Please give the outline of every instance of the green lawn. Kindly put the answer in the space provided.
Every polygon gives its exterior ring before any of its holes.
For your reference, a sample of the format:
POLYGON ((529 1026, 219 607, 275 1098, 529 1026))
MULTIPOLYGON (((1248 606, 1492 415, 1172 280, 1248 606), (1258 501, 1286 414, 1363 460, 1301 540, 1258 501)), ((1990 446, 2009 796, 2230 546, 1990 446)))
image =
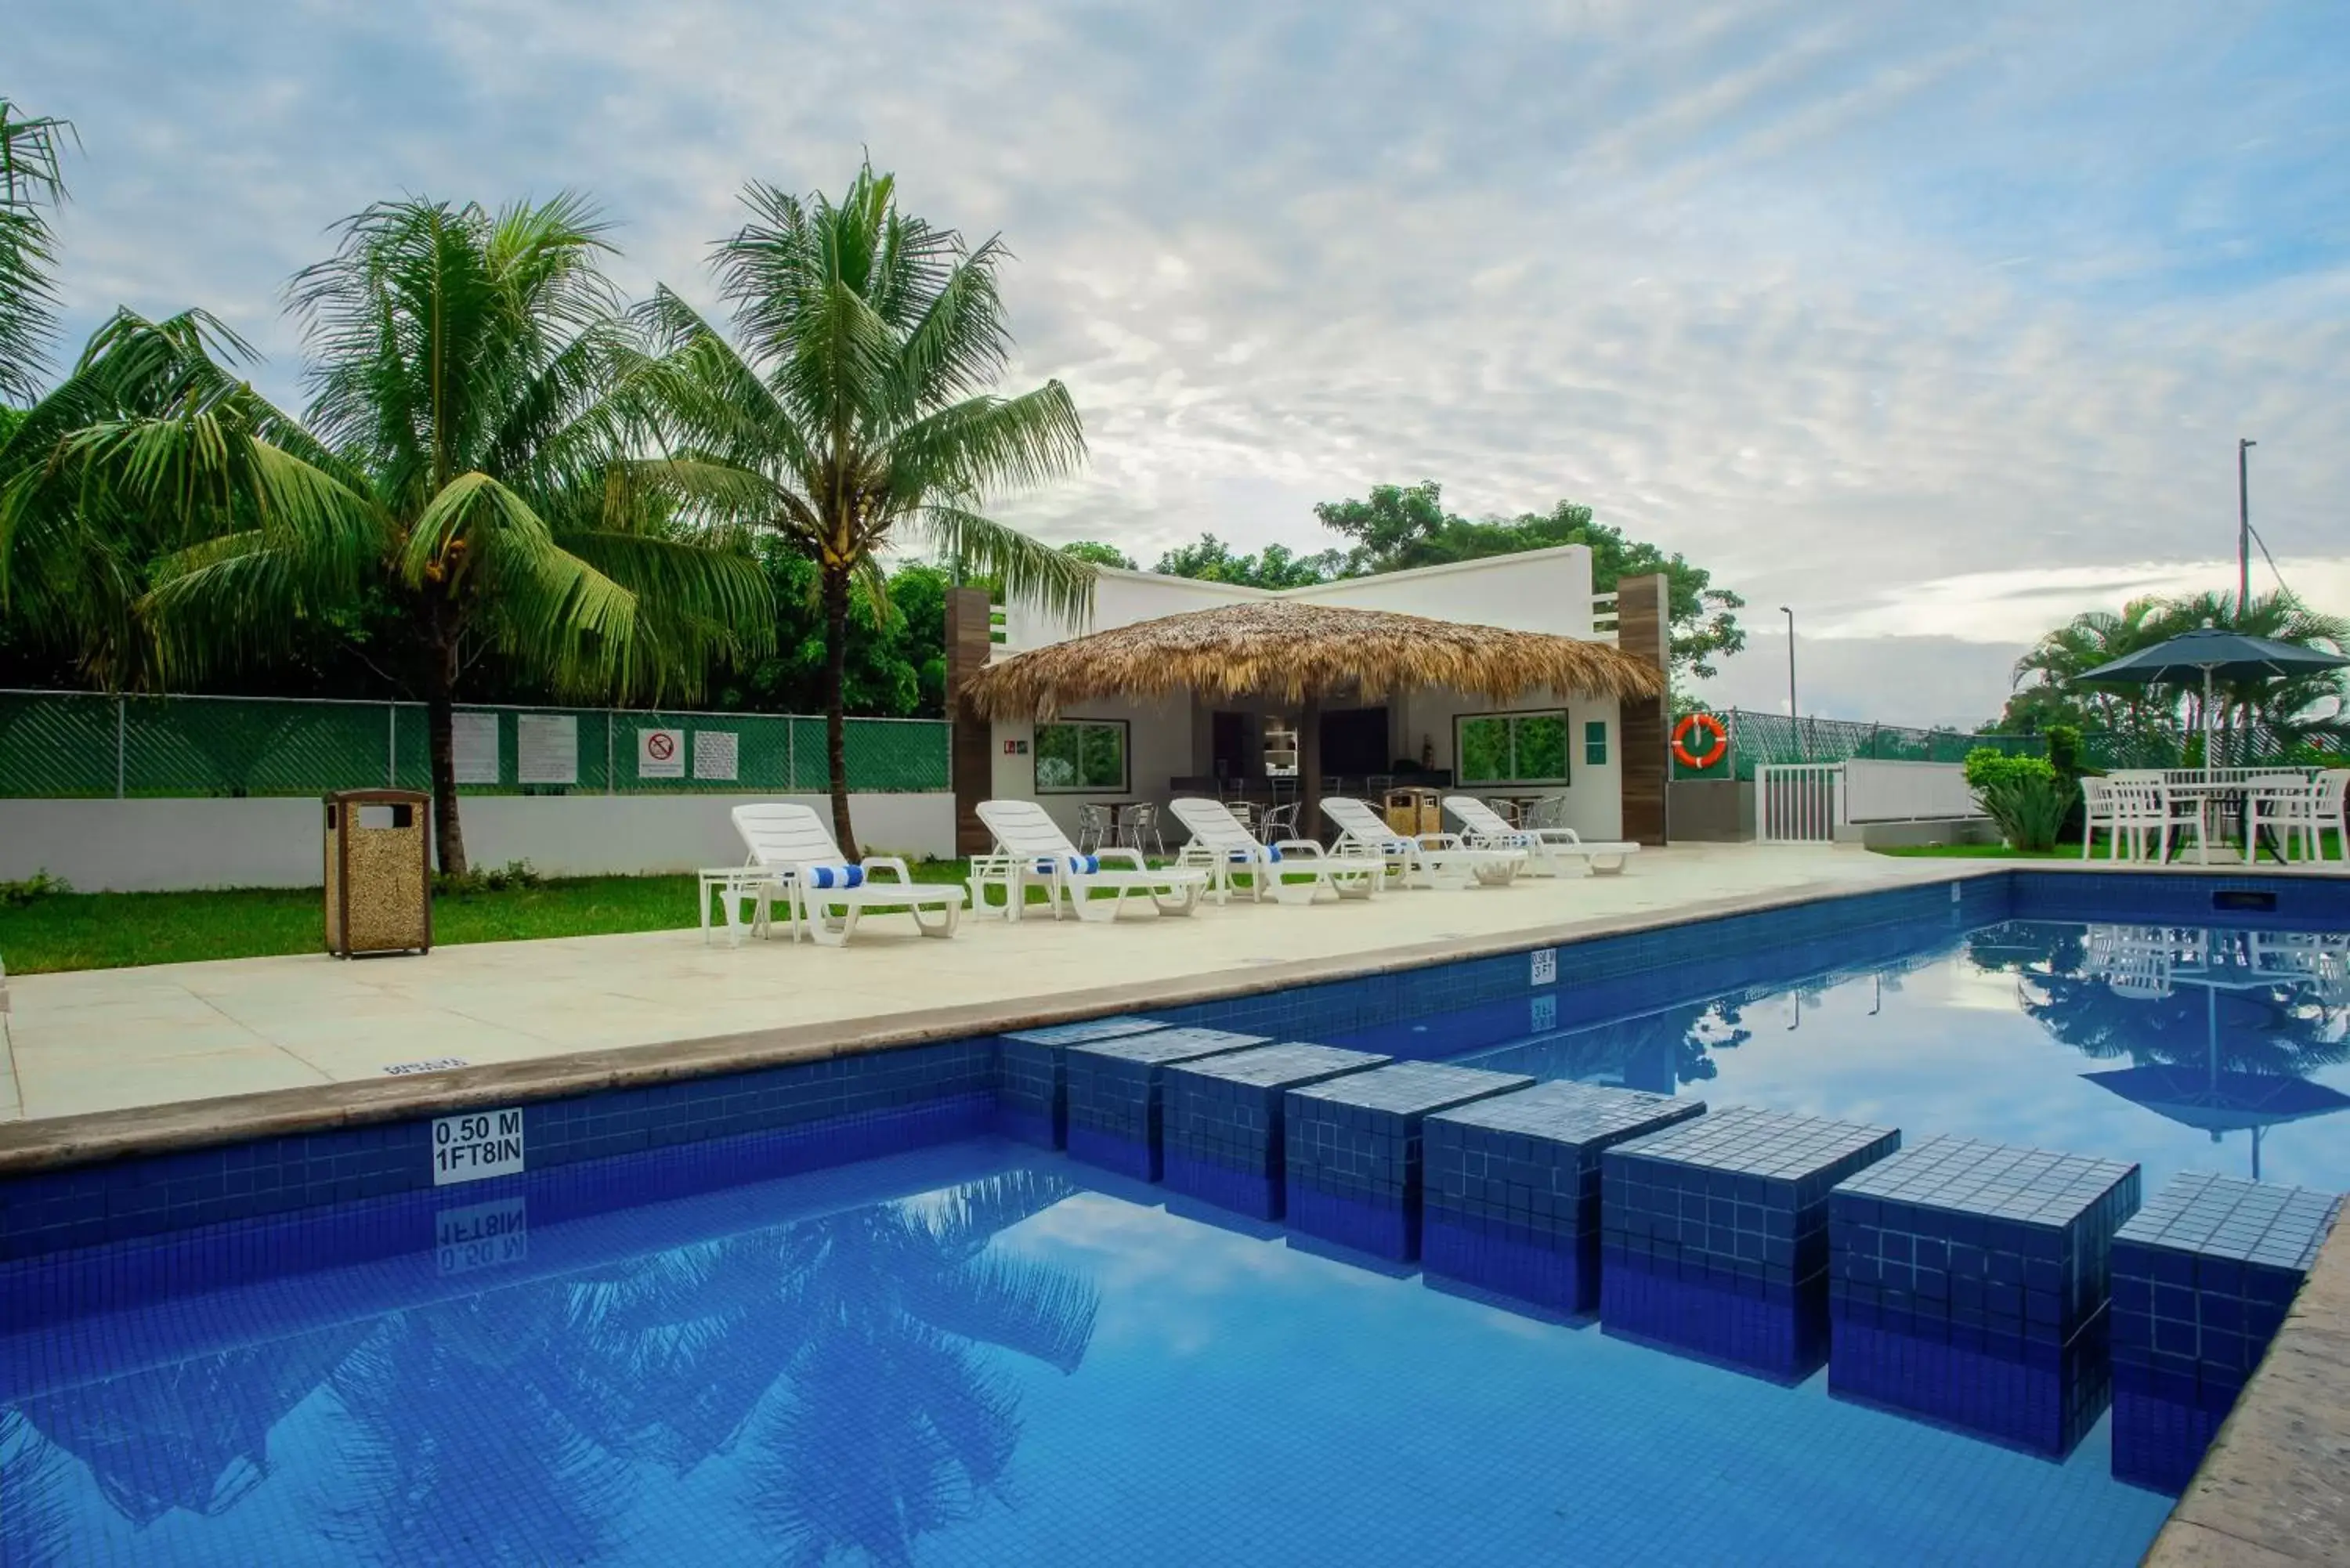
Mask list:
MULTIPOLYGON (((0 961, 12 974, 317 951, 323 948, 322 893, 313 888, 123 894, 49 894, 18 906, 0 905, 0 961)), ((694 924, 695 877, 688 875, 549 880, 535 887, 438 897, 433 909, 436 945, 689 928, 694 924)), ((968 874, 965 861, 916 863, 910 869, 920 883, 961 883, 968 874)), ((1030 888, 1031 902, 1042 899, 1042 890, 1030 888)))

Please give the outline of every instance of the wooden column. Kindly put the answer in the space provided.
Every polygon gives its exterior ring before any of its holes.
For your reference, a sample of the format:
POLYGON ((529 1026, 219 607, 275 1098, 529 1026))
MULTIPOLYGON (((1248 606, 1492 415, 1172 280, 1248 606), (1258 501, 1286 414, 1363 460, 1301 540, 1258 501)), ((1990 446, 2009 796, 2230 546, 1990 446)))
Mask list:
POLYGON ((993 793, 993 741, 991 723, 969 710, 962 699, 964 685, 987 661, 992 653, 991 595, 985 588, 958 587, 950 589, 945 597, 946 710, 951 724, 951 765, 955 805, 957 854, 966 856, 986 852, 992 837, 975 812, 977 805, 993 793))
POLYGON ((1299 722, 1299 754, 1298 768, 1301 801, 1297 830, 1300 837, 1320 841, 1323 837, 1321 805, 1323 788, 1321 732, 1322 708, 1319 693, 1307 692, 1303 699, 1299 722))
MULTIPOLYGON (((1621 805, 1623 836, 1644 845, 1663 846, 1668 840, 1668 787, 1670 771, 1669 722, 1669 696, 1621 701, 1619 708, 1621 805)), ((1664 672, 1669 670, 1669 594, 1668 578, 1660 574, 1618 580, 1617 587, 1618 648, 1664 672)))

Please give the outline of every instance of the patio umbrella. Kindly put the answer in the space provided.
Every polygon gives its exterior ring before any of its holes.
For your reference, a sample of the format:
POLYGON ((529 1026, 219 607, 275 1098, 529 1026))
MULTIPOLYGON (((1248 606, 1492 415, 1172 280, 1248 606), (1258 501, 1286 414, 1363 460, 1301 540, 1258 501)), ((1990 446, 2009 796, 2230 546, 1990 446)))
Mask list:
POLYGON ((1128 624, 1012 656, 984 667, 964 688, 965 700, 984 718, 1050 718, 1072 703, 1105 697, 1159 697, 1186 691, 1224 700, 1258 697, 1298 705, 1307 732, 1301 785, 1305 805, 1301 830, 1313 830, 1320 795, 1319 749, 1314 732, 1323 701, 1345 691, 1373 699, 1401 688, 1440 687, 1471 697, 1503 701, 1538 690, 1634 700, 1658 698, 1665 690, 1665 671, 1611 645, 1573 638, 1354 607, 1265 598, 1128 624))
POLYGON ((2078 681, 2119 684, 2182 684, 2199 679, 2202 688, 2207 766, 2212 754, 2212 691, 2215 680, 2234 682, 2283 678, 2350 665, 2350 658, 2262 638, 2205 626, 2081 673, 2078 681))

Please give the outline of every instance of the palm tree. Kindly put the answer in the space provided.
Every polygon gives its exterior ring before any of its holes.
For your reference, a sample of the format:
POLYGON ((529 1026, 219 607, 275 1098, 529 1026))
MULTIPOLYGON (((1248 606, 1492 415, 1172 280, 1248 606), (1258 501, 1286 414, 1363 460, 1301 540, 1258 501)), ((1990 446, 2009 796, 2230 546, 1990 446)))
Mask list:
POLYGON ((2120 613, 2103 610, 2085 612, 2043 636, 2017 663, 2013 671, 2017 685, 2036 677, 2036 684, 2080 703, 2103 729, 2136 731, 2144 728, 2153 694, 2147 687, 2082 687, 2077 682, 2080 673, 2162 640, 2171 633, 2163 628, 2168 602, 2149 596, 2127 602, 2120 613))
POLYGON ((53 117, 25 116, 14 101, 0 96, 0 400, 31 400, 39 395, 39 375, 47 344, 54 333, 57 298, 48 273, 56 254, 51 213, 66 194, 59 155, 60 140, 72 135, 70 123, 53 117))
POLYGON ((774 531, 814 562, 827 642, 827 745, 836 838, 856 856, 845 771, 843 673, 850 596, 859 587, 879 605, 887 598, 879 556, 913 534, 946 556, 1071 617, 1090 607, 1091 564, 1025 538, 980 511, 991 492, 1070 474, 1085 457, 1080 419, 1059 381, 1009 398, 987 392, 1006 364, 1010 341, 995 275, 1007 253, 995 238, 976 246, 897 209, 893 180, 865 166, 837 204, 818 192, 806 201, 756 182, 743 193, 752 221, 714 248, 721 294, 733 310, 733 342, 669 289, 659 290, 643 315, 669 352, 662 404, 673 419, 666 480, 694 493, 712 514, 774 531))
POLYGON ((683 521, 639 458, 657 428, 645 398, 661 379, 636 344, 601 267, 604 226, 576 195, 498 210, 412 199, 372 206, 345 222, 336 254, 296 275, 288 296, 306 334, 311 400, 301 420, 277 410, 233 372, 238 345, 192 316, 160 324, 125 314, 104 330, 57 399, 99 411, 0 496, 0 564, 46 537, 52 556, 104 554, 89 536, 127 513, 164 519, 153 531, 175 541, 136 604, 159 683, 284 653, 321 624, 374 599, 391 626, 382 673, 425 698, 440 867, 465 870, 453 768, 452 711, 470 664, 494 651, 512 672, 577 698, 693 696, 712 658, 756 654, 773 637, 773 600, 739 531, 683 521))

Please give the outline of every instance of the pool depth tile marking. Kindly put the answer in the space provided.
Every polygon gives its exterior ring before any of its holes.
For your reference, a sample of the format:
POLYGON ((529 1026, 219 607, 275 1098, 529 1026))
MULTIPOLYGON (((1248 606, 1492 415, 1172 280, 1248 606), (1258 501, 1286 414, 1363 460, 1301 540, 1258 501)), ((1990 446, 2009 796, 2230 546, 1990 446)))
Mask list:
POLYGON ((2182 1491, 2280 1327, 2333 1224, 2343 1200, 2332 1194, 2192 1172, 2176 1177, 2115 1238, 2112 1255, 2114 1407, 2112 1471, 2117 1479, 2173 1494, 2182 1491))
POLYGON ((1565 1080, 1431 1114, 1424 1120, 1421 1260, 1425 1271, 1574 1314, 1588 1314, 1598 1307, 1602 1152, 1607 1147, 1702 1115, 1704 1102, 1565 1080))
POLYGON ((1165 1069, 1171 1064, 1227 1054, 1268 1044, 1263 1037, 1210 1028, 1159 1030, 1068 1046, 1066 1052, 1068 1153, 1074 1158, 1146 1182, 1159 1180, 1162 1166, 1162 1097, 1165 1069))
POLYGON ((1827 1351, 1828 1192, 1837 1182, 1898 1150, 1899 1130, 1741 1106, 1615 1146, 1603 1152, 1601 1318, 1605 1332, 1665 1345, 1783 1379, 1801 1378, 1817 1367, 1827 1351))
POLYGON ((1162 1112, 1164 1182, 1171 1189, 1260 1220, 1279 1220, 1284 1211, 1284 1092, 1385 1065, 1393 1059, 1386 1055, 1306 1044, 1286 1044, 1168 1065, 1164 1078, 1162 1112))
POLYGON ((1937 1137, 1887 1158, 1838 1185, 1830 1196, 1832 1392, 1915 1413, 2054 1458, 2067 1453, 2103 1411, 2112 1388, 2106 1350, 2109 1262, 2114 1235, 2139 1206, 2141 1178, 2137 1165, 1954 1137, 1937 1137))
POLYGON ((1428 1114, 1528 1087, 1535 1081, 1529 1076, 1414 1061, 1376 1069, 1284 1093, 1286 1222, 1301 1231, 1389 1260, 1408 1262, 1418 1256, 1422 1189, 1422 1129, 1428 1114))
POLYGON ((1066 1050, 1072 1045, 1129 1036, 1165 1027, 1161 1021, 1133 1015, 1122 1015, 1010 1033, 1000 1036, 996 1122, 1003 1135, 1047 1148, 1059 1149, 1066 1147, 1066 1050))

